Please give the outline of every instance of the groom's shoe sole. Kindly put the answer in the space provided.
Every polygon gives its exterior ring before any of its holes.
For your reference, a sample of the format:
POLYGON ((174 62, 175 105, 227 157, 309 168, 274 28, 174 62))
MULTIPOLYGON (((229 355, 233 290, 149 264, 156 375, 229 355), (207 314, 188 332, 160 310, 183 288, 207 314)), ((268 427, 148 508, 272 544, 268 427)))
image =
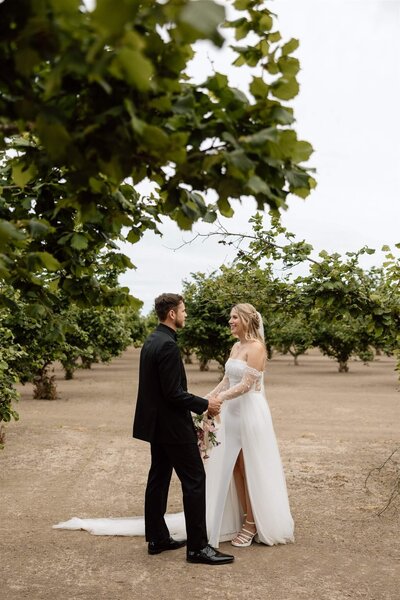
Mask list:
POLYGON ((195 558, 197 559, 189 558, 187 556, 187 562, 194 564, 218 565, 230 564, 234 562, 234 558, 221 559, 217 560, 213 559, 203 559, 195 558))
POLYGON ((198 551, 188 551, 186 561, 192 563, 213 565, 217 565, 230 564, 235 560, 233 555, 224 554, 220 552, 208 544, 206 547, 198 551))
POLYGON ((165 542, 161 543, 149 542, 148 545, 148 554, 153 555, 159 554, 165 551, 171 550, 175 550, 186 546, 186 540, 175 540, 171 538, 165 542))

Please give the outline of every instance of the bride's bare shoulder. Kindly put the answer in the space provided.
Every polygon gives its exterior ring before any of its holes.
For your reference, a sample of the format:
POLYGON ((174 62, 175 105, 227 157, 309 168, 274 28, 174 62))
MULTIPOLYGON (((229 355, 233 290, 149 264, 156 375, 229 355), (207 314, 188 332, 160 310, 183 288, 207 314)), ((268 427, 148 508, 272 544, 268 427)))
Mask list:
POLYGON ((264 344, 257 340, 253 340, 251 344, 249 345, 247 355, 247 361, 249 365, 262 370, 266 354, 266 350, 264 344))
POLYGON ((249 351, 258 353, 260 352, 264 353, 266 352, 265 345, 259 340, 251 340, 251 342, 249 346, 249 351))

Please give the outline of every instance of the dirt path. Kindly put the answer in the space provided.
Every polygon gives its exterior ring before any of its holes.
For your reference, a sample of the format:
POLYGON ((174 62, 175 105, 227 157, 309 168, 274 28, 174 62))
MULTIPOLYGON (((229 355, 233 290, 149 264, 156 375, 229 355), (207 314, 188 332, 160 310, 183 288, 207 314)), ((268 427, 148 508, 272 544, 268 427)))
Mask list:
MULTIPOLYGON (((88 600, 183 599, 322 600, 362 599, 373 600, 400 600, 399 512, 392 511, 379 518, 375 514, 383 504, 391 481, 389 472, 371 483, 372 495, 365 492, 364 481, 369 469, 382 463, 399 442, 400 400, 393 361, 384 357, 369 366, 353 361, 349 374, 338 374, 334 363, 314 353, 302 358, 300 367, 294 367, 287 357, 277 356, 268 365, 266 387, 286 472, 292 510, 296 525, 296 544, 271 548, 255 545, 245 549, 234 549, 227 543, 221 547, 238 557, 234 564, 217 568, 186 564, 184 550, 148 557, 143 538, 95 537, 87 533, 52 530, 51 525, 71 517, 131 516, 143 514, 143 495, 148 465, 148 445, 130 438, 137 380, 138 350, 131 349, 111 364, 79 372, 75 380, 66 382, 57 370, 60 399, 54 402, 31 400, 31 389, 25 388, 19 405, 20 421, 9 425, 5 450, 0 453, 1 600, 88 600)), ((195 365, 187 367, 191 391, 199 394, 207 392, 218 380, 217 368, 202 374, 195 365)), ((180 488, 175 478, 171 489, 169 511, 181 511, 180 488)))

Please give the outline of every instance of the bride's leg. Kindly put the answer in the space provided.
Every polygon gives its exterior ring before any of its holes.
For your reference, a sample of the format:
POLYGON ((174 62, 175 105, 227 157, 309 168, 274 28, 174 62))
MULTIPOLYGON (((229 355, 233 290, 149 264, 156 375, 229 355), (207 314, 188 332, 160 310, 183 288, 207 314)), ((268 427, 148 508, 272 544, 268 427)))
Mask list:
POLYGON ((243 471, 244 475, 243 482, 244 480, 245 502, 247 516, 246 519, 246 529, 250 530, 252 532, 256 532, 256 526, 254 522, 254 517, 248 490, 244 468, 244 463, 243 466, 243 471))
POLYGON ((251 525, 254 521, 254 517, 253 513, 246 480, 244 461, 243 455, 243 451, 241 450, 236 461, 234 469, 234 473, 235 483, 240 503, 246 519, 248 522, 248 529, 256 531, 255 525, 251 525))
POLYGON ((250 545, 256 532, 256 527, 247 485, 243 454, 242 450, 241 450, 235 465, 234 471, 235 483, 237 488, 238 496, 244 512, 244 519, 241 531, 238 534, 232 541, 232 545, 237 546, 246 546, 250 545))
POLYGON ((244 475, 244 463, 242 449, 239 454, 234 467, 234 479, 239 501, 243 512, 247 514, 246 505, 245 476, 244 475))

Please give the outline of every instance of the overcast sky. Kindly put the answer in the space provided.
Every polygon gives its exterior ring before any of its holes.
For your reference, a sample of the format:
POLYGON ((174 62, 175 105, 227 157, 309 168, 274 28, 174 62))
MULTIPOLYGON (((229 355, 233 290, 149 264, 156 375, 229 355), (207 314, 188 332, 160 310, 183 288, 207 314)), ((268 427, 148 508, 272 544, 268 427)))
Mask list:
MULTIPOLYGON (((289 200, 289 209, 283 215, 283 225, 313 245, 316 251, 325 250, 343 252, 357 249, 365 245, 375 248, 400 242, 400 112, 400 0, 274 0, 269 7, 278 15, 278 27, 284 38, 294 37, 300 39, 300 47, 296 54, 301 63, 300 94, 291 104, 295 109, 296 129, 300 138, 311 142, 315 150, 309 164, 317 169, 318 187, 307 200, 293 197, 289 200)), ((212 240, 202 241, 174 251, 185 240, 191 239, 193 234, 181 232, 173 223, 165 221, 162 238, 148 232, 137 245, 122 247, 138 268, 121 277, 121 283, 128 286, 134 295, 144 301, 144 314, 150 310, 155 296, 164 291, 180 291, 182 279, 197 271, 211 272, 232 259, 234 254, 212 240)), ((217 70, 228 73, 231 85, 242 88, 247 84, 243 69, 230 68, 230 55, 226 50, 216 51, 203 44, 191 70, 200 81, 210 67, 211 58, 217 70)), ((236 217, 222 221, 230 231, 250 231, 248 220, 255 210, 255 203, 247 198, 245 204, 235 203, 236 217)), ((368 264, 379 263, 383 255, 374 255, 368 264)), ((211 227, 203 225, 195 225, 194 230, 204 232, 211 227)))

